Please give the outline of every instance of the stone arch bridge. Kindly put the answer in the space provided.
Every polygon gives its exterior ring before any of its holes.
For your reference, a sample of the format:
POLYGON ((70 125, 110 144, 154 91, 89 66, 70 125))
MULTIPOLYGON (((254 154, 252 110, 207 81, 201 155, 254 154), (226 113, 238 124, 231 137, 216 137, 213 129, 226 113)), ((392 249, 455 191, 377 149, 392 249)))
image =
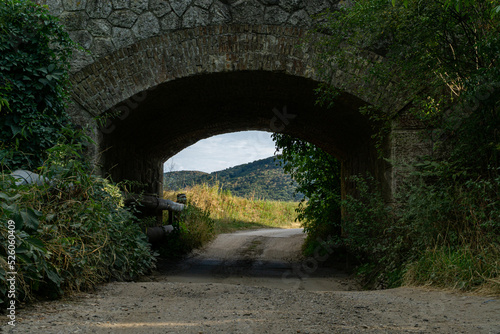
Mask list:
MULTIPOLYGON (((73 59, 71 78, 73 90, 69 112, 77 123, 90 125, 94 128, 97 145, 93 154, 103 173, 117 181, 126 179, 143 183, 148 194, 161 192, 163 162, 183 149, 201 139, 228 132, 247 130, 260 130, 287 133, 315 144, 341 159, 343 176, 371 172, 381 183, 389 200, 396 186, 395 171, 383 160, 378 158, 371 137, 372 131, 369 122, 357 110, 362 106, 382 101, 388 111, 398 111, 403 108, 402 101, 391 95, 388 87, 370 87, 361 93, 354 87, 345 87, 331 110, 316 105, 314 91, 319 81, 314 65, 315 50, 303 42, 315 15, 327 9, 335 10, 341 4, 336 0, 38 0, 42 4, 46 4, 54 15, 58 16, 72 38, 83 46, 88 52, 77 51, 73 59), (103 119, 106 115, 115 115, 99 127, 95 118, 103 119)), ((418 141, 415 127, 405 122, 395 124, 392 135, 385 148, 387 159, 409 159, 426 146, 418 141)), ((350 73, 348 69, 338 69, 331 83, 340 87, 350 73)), ((344 181, 343 194, 350 191, 348 183, 344 181)), ((381 60, 374 55, 368 62, 381 60)))

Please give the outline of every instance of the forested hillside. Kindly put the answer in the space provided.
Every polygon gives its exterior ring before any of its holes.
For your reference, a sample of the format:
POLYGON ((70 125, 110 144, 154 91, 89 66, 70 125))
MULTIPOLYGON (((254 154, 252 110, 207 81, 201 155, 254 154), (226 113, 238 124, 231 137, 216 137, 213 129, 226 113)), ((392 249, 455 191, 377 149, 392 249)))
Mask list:
POLYGON ((265 159, 260 160, 211 173, 206 173, 195 171, 188 171, 168 172, 164 174, 164 183, 165 189, 176 191, 193 185, 205 183, 212 185, 218 182, 223 190, 227 190, 236 196, 250 198, 250 197, 269 200, 296 201, 300 200, 303 196, 294 194, 296 185, 292 180, 290 176, 284 173, 282 167, 278 165, 273 156, 265 159))

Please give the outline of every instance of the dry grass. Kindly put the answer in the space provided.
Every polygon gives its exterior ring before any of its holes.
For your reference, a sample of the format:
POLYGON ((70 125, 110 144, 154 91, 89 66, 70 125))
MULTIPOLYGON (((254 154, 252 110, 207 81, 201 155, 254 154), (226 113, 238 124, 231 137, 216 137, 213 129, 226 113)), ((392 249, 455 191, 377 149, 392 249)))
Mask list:
POLYGON ((174 200, 176 200, 176 195, 181 192, 187 195, 188 203, 210 213, 210 217, 214 222, 214 229, 216 234, 223 233, 227 233, 239 230, 261 228, 293 228, 300 227, 300 223, 295 221, 296 215, 295 210, 299 203, 293 202, 267 201, 255 199, 249 199, 232 196, 229 192, 222 191, 218 185, 213 186, 203 185, 197 185, 179 192, 167 191, 164 192, 164 198, 174 200))

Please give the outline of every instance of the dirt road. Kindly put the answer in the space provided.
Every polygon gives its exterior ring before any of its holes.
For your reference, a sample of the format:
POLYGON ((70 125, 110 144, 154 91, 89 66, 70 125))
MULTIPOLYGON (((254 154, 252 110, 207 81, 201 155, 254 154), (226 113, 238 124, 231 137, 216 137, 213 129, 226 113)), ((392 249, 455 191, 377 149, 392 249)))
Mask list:
POLYGON ((403 288, 381 291, 359 291, 355 282, 344 274, 332 269, 321 269, 316 265, 324 259, 319 257, 305 259, 300 257, 300 249, 304 236, 300 229, 286 230, 263 230, 222 235, 204 250, 198 251, 184 261, 175 265, 162 263, 158 272, 138 282, 112 283, 101 286, 95 293, 83 293, 61 301, 39 303, 18 312, 17 325, 11 328, 3 318, 1 331, 8 333, 496 333, 500 333, 500 297, 482 297, 425 290, 418 288, 403 288))

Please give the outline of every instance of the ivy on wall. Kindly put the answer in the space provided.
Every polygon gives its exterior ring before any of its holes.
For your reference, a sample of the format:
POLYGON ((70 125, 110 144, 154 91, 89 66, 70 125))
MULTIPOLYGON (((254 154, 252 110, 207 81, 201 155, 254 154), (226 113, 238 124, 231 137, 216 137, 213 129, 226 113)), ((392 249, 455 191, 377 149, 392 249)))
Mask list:
POLYGON ((3 168, 14 169, 32 169, 41 166, 45 150, 51 147, 57 142, 62 126, 69 123, 69 119, 65 112, 65 102, 69 94, 69 85, 68 74, 70 57, 75 44, 59 23, 57 18, 50 15, 46 7, 24 0, 2 0, 0 4, 0 160, 3 168))

